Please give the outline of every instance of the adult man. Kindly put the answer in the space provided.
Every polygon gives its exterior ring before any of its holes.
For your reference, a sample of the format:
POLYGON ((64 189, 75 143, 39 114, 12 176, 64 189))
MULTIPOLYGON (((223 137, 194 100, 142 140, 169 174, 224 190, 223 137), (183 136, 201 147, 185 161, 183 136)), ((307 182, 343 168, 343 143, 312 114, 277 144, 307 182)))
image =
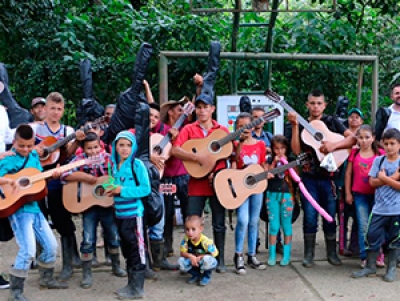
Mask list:
POLYGON ((363 123, 364 121, 364 115, 359 108, 353 108, 349 110, 348 115, 348 119, 347 121, 348 125, 348 129, 355 135, 357 131, 363 123))
MULTIPOLYGON (((170 183, 176 185, 176 194, 168 194, 164 196, 165 210, 165 219, 164 234, 165 248, 168 256, 173 256, 173 217, 175 212, 174 205, 175 196, 179 199, 181 212, 184 220, 185 221, 187 214, 186 215, 188 198, 188 186, 189 176, 181 160, 173 156, 171 156, 166 162, 164 176, 162 181, 165 183, 170 183)), ((189 101, 188 97, 183 97, 180 101, 171 100, 163 104, 162 103, 160 115, 162 122, 170 127, 172 127, 181 116, 183 113, 183 105, 189 101)))
POLYGON ((116 106, 115 104, 108 104, 105 108, 104 116, 109 120, 111 120, 112 117, 114 113, 116 106))
POLYGON ((393 103, 390 107, 386 108, 379 108, 376 114, 376 124, 375 128, 376 140, 380 142, 383 132, 388 129, 393 128, 400 129, 400 83, 392 85, 391 94, 390 96, 393 103))
MULTIPOLYGON (((288 113, 288 118, 292 125, 291 145, 293 153, 297 155, 303 150, 312 154, 313 160, 307 165, 303 167, 303 173, 302 180, 307 189, 316 201, 333 217, 336 215, 336 200, 333 182, 333 174, 320 166, 314 150, 300 139, 300 134, 302 130, 297 121, 296 113, 288 113)), ((324 153, 328 153, 341 148, 349 148, 356 143, 356 139, 349 130, 344 127, 335 117, 324 115, 324 111, 327 105, 324 95, 321 91, 316 90, 309 93, 306 105, 309 112, 308 121, 319 120, 325 123, 329 130, 343 135, 347 138, 342 141, 335 143, 324 141, 321 146, 320 151, 324 153)), ((303 195, 301 195, 302 207, 304 211, 303 229, 304 237, 304 255, 303 266, 308 267, 312 267, 314 262, 314 255, 316 235, 318 227, 318 212, 303 195)), ((341 262, 336 252, 336 221, 329 223, 323 219, 323 225, 328 261, 333 265, 341 265, 341 262)))
MULTIPOLYGON (((271 141, 273 136, 270 132, 266 131, 263 130, 263 129, 265 122, 263 122, 258 125, 254 127, 254 131, 252 133, 252 137, 258 140, 262 140, 265 144, 267 148, 267 154, 272 152, 271 151, 271 141)), ((252 116, 254 120, 255 120, 265 115, 265 111, 264 108, 260 107, 254 107, 251 111, 252 116)))
POLYGON ((46 100, 44 98, 40 97, 37 97, 33 99, 31 103, 31 107, 30 111, 33 116, 33 122, 36 123, 43 123, 46 114, 45 109, 46 100))

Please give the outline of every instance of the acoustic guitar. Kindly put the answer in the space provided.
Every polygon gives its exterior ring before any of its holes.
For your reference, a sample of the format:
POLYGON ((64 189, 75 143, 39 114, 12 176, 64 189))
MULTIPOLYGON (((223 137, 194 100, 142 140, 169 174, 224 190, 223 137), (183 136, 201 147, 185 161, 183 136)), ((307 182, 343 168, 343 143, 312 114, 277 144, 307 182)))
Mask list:
POLYGON ((244 126, 232 133, 228 134, 225 131, 218 129, 212 132, 208 137, 197 139, 192 139, 185 142, 181 147, 185 150, 192 153, 199 153, 204 155, 208 158, 206 164, 202 165, 194 161, 183 161, 184 166, 190 175, 195 178, 203 178, 212 171, 217 161, 228 157, 232 154, 233 148, 232 141, 237 139, 246 130, 248 130, 263 122, 269 122, 280 115, 279 109, 275 108, 249 124, 244 126))
POLYGON ((281 173, 288 169, 296 166, 305 164, 308 160, 309 156, 303 153, 296 157, 296 160, 284 165, 279 166, 273 169, 266 171, 264 169, 260 164, 252 164, 242 170, 234 169, 226 169, 217 173, 214 179, 214 186, 216 194, 221 205, 227 209, 235 209, 242 205, 248 197, 254 194, 262 193, 266 190, 268 182, 266 178, 269 172, 274 175, 281 173))
MULTIPOLYGON (((98 177, 96 184, 90 184, 83 182, 78 182, 74 181, 70 182, 63 187, 63 202, 65 209, 74 214, 81 213, 85 211, 94 206, 100 206, 105 208, 113 206, 114 202, 113 197, 109 197, 104 194, 106 189, 104 188, 103 184, 109 180, 109 175, 98 177)), ((164 194, 171 194, 176 193, 176 185, 172 184, 160 184, 159 191, 164 194)))
MULTIPOLYGON (((150 147, 152 152, 164 157, 166 161, 170 157, 171 153, 172 145, 170 141, 172 137, 169 133, 165 136, 158 133, 150 135, 150 147)), ((187 102, 183 108, 183 113, 171 128, 179 129, 182 125, 185 120, 193 111, 195 107, 192 102, 187 102)), ((162 178, 165 169, 159 169, 160 179, 162 178)))
MULTIPOLYGON (((47 194, 47 190, 46 179, 51 177, 55 169, 52 169, 45 172, 42 172, 35 168, 25 168, 15 174, 6 175, 3 177, 15 180, 17 188, 16 190, 10 185, 1 185, 2 194, 0 192, 0 218, 6 217, 16 212, 21 207, 27 203, 43 199, 47 194)), ((60 171, 63 172, 88 164, 101 163, 104 159, 101 157, 95 157, 74 162, 60 167, 60 171)))
MULTIPOLYGON (((345 139, 345 137, 339 134, 330 131, 325 124, 325 123, 319 120, 314 120, 309 122, 301 116, 276 93, 271 90, 265 90, 265 96, 266 96, 275 102, 280 104, 286 111, 290 112, 294 112, 297 114, 297 118, 299 122, 304 128, 301 134, 302 141, 313 148, 320 162, 323 160, 326 155, 320 151, 322 141, 339 142, 345 139)), ((337 167, 341 166, 350 154, 351 149, 342 149, 340 150, 336 150, 332 152, 337 167)))
MULTIPOLYGON (((43 149, 43 154, 40 158, 41 164, 43 167, 57 163, 57 162, 62 163, 66 160, 66 150, 60 152, 60 148, 64 146, 76 138, 76 133, 72 133, 63 139, 58 140, 53 136, 49 136, 43 139, 37 146, 43 149)), ((108 118, 103 116, 88 124, 83 127, 82 129, 85 133, 89 130, 97 126, 103 126, 107 124, 108 118)))

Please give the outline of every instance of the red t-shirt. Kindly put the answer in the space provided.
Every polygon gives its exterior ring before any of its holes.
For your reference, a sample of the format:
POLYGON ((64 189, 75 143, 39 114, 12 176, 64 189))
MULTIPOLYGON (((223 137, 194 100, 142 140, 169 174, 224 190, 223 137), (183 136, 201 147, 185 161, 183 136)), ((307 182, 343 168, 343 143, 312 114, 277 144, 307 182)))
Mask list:
MULTIPOLYGON (((181 146, 187 141, 192 139, 196 139, 208 137, 214 130, 220 129, 224 131, 229 134, 228 129, 224 126, 221 125, 214 120, 212 120, 213 127, 206 132, 200 125, 198 121, 187 125, 182 129, 174 143, 174 146, 181 146)), ((199 179, 190 177, 188 187, 188 196, 212 196, 215 194, 214 190, 207 177, 199 179)), ((226 160, 219 160, 216 164, 214 171, 226 168, 226 160)))
MULTIPOLYGON (((239 161, 237 163, 237 167, 238 169, 242 169, 252 164, 259 164, 261 165, 265 163, 266 152, 266 148, 265 144, 261 139, 254 144, 250 145, 242 145, 241 150, 239 157, 239 161)), ((234 142, 235 148, 235 152, 238 145, 237 141, 234 142)))

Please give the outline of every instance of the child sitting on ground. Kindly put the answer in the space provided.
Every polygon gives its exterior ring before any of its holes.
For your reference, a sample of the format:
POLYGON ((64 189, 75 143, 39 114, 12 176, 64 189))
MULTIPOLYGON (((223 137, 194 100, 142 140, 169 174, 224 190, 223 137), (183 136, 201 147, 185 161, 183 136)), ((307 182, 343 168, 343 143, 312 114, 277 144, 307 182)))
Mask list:
POLYGON ((192 275, 187 282, 193 284, 200 280, 200 285, 205 286, 210 283, 212 270, 216 268, 217 264, 216 258, 219 253, 212 240, 207 237, 203 234, 204 226, 204 219, 196 215, 191 215, 186 218, 185 225, 185 236, 181 243, 180 250, 180 257, 178 260, 179 267, 182 272, 187 272, 192 275))

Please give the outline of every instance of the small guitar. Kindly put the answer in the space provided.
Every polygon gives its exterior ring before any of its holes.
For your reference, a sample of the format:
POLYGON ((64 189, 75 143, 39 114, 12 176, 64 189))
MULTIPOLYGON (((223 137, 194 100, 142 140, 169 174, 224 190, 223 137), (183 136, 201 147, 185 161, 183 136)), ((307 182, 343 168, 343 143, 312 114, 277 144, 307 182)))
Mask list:
MULTIPOLYGON (((158 133, 150 135, 150 145, 152 152, 164 157, 166 161, 170 157, 172 145, 170 141, 171 141, 171 136, 169 133, 165 136, 158 133)), ((195 107, 192 102, 187 102, 183 108, 183 113, 171 128, 179 129, 182 125, 185 120, 193 111, 195 107)), ((160 178, 162 178, 164 171, 164 169, 159 170, 160 178)))
POLYGON ((214 180, 214 186, 218 199, 222 206, 228 209, 235 209, 241 206, 248 197, 254 194, 262 193, 266 190, 268 182, 266 177, 268 173, 275 175, 283 172, 288 169, 296 166, 305 164, 308 160, 308 155, 304 153, 298 156, 296 160, 284 165, 282 165, 268 171, 264 171, 263 167, 258 164, 252 164, 242 170, 232 169, 226 169, 217 173, 214 180))
MULTIPOLYGON (((54 164, 58 162, 62 163, 67 159, 65 150, 60 152, 60 148, 76 138, 76 133, 72 133, 63 139, 59 140, 52 136, 49 136, 44 139, 37 145, 43 149, 43 154, 40 158, 42 167, 54 164)), ((100 117, 94 121, 84 126, 82 130, 86 133, 89 130, 97 126, 104 126, 107 122, 107 117, 100 117)))
MULTIPOLYGON (((46 179, 51 177, 55 169, 52 169, 45 172, 42 172, 35 168, 25 168, 15 174, 5 175, 6 178, 10 178, 16 182, 17 188, 15 191, 11 185, 2 185, 3 192, 0 197, 0 218, 6 217, 16 212, 21 207, 27 203, 43 199, 47 194, 47 190, 46 179)), ((83 165, 90 164, 101 163, 104 159, 101 157, 96 157, 77 161, 60 167, 61 173, 83 165)))
POLYGON ((195 178, 203 178, 212 171, 217 161, 228 157, 232 154, 233 148, 232 141, 238 138, 246 130, 250 129, 263 122, 269 122, 280 115, 279 109, 275 108, 259 118, 235 131, 235 132, 228 134, 224 131, 219 129, 214 131, 207 137, 199 139, 192 139, 185 142, 181 147, 185 150, 192 153, 201 153, 207 156, 208 160, 206 164, 201 165, 197 162, 191 161, 183 161, 184 166, 190 175, 195 178))
MULTIPOLYGON (((298 113, 297 118, 299 122, 304 128, 301 134, 301 137, 304 143, 305 143, 313 148, 317 156, 320 163, 326 155, 320 151, 321 142, 324 141, 337 142, 341 141, 345 139, 345 137, 339 134, 331 132, 323 122, 319 120, 314 120, 309 122, 302 117, 298 113)), ((282 99, 281 99, 279 95, 271 90, 265 90, 265 96, 266 96, 275 102, 280 104, 285 110, 289 112, 293 112, 297 113, 296 111, 282 99)), ((337 167, 343 164, 349 155, 351 149, 343 149, 341 150, 336 150, 332 152, 337 167)))
POLYGON ((171 184, 163 183, 159 185, 159 192, 165 195, 171 195, 177 192, 177 188, 175 184, 171 184))

